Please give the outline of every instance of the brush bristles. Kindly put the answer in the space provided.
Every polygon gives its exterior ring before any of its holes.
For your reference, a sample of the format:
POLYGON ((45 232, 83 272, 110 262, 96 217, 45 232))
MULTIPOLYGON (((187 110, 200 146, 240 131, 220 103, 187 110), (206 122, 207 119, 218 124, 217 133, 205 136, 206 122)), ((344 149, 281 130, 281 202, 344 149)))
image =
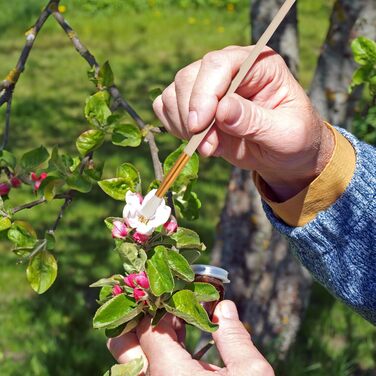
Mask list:
POLYGON ((161 185, 157 191, 156 196, 161 198, 164 197, 164 196, 175 181, 178 176, 182 170, 183 170, 190 158, 191 157, 183 152, 176 161, 175 163, 164 179, 161 185))

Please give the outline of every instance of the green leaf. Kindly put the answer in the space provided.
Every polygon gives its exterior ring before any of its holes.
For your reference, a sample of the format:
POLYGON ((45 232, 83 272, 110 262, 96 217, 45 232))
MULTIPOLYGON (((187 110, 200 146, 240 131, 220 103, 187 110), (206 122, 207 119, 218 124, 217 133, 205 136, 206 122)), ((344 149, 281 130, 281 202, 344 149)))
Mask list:
POLYGON ((40 294, 41 294, 48 290, 55 280, 57 275, 57 264, 55 259, 52 254, 45 250, 41 250, 34 255, 30 260, 29 264, 26 271, 27 278, 33 290, 40 294))
MULTIPOLYGON (((100 289, 99 296, 99 301, 102 302, 110 297, 112 297, 112 286, 106 285, 105 285, 100 289)), ((94 286, 89 286, 92 287, 94 286)))
POLYGON ((96 181, 99 181, 102 177, 104 165, 104 162, 95 162, 97 163, 92 163, 85 169, 84 174, 96 181))
POLYGON ((116 249, 123 263, 124 270, 128 273, 137 273, 143 270, 146 262, 147 258, 146 252, 133 243, 122 242, 116 249))
POLYGON ((28 222, 20 221, 15 221, 10 228, 7 235, 9 240, 14 243, 16 247, 21 248, 19 247, 26 248, 33 247, 37 241, 37 235, 35 231, 32 227, 28 222))
POLYGON ((93 324, 94 328, 113 328, 122 324, 132 319, 139 314, 143 307, 137 305, 134 299, 132 299, 123 294, 121 294, 116 296, 102 305, 97 311, 93 319, 93 324))
POLYGON ((146 268, 151 290, 155 296, 159 296, 165 293, 172 292, 174 287, 174 281, 172 276, 171 271, 167 262, 167 249, 162 246, 158 246, 154 249, 154 253, 149 260, 147 260, 146 268))
POLYGON ((119 217, 107 217, 104 221, 106 226, 107 226, 108 229, 112 231, 113 227, 113 223, 114 221, 118 221, 123 222, 124 220, 123 218, 119 217))
POLYGON ((200 257, 201 253, 201 252, 195 249, 181 249, 180 252, 181 255, 186 258, 189 264, 191 264, 193 263, 200 257))
POLYGON ((95 282, 90 285, 89 287, 98 287, 109 286, 113 287, 113 286, 121 281, 122 281, 122 277, 119 273, 108 278, 102 278, 95 282))
POLYGON ((168 264, 170 268, 176 276, 186 281, 190 282, 194 281, 195 275, 188 262, 184 257, 177 252, 170 250, 172 251, 167 251, 167 258, 168 264))
MULTIPOLYGON (((177 191, 182 187, 180 186, 185 186, 189 184, 192 180, 197 179, 198 175, 199 167, 199 159, 198 154, 194 153, 187 164, 181 172, 173 185, 173 190, 177 191)), ((180 147, 168 156, 165 160, 163 166, 165 175, 167 174, 183 151, 187 143, 183 143, 180 147)))
POLYGON ((154 180, 150 183, 148 188, 147 191, 148 192, 154 189, 158 189, 160 187, 161 183, 161 181, 156 179, 154 180))
POLYGON ((130 163, 123 163, 117 168, 116 177, 120 178, 124 178, 132 182, 133 185, 137 191, 140 190, 141 186, 141 179, 139 171, 130 163))
POLYGON ((65 182, 64 181, 64 180, 49 176, 42 182, 41 189, 43 189, 43 193, 45 198, 46 198, 47 202, 49 202, 53 200, 56 194, 57 190, 63 186, 65 182))
POLYGON ((110 97, 108 91, 99 91, 87 99, 84 112, 85 116, 89 123, 95 127, 100 128, 104 128, 107 124, 107 118, 111 115, 111 111, 109 107, 109 101, 110 97))
POLYGON ((90 152, 97 149, 103 144, 105 136, 105 134, 103 131, 95 129, 91 129, 84 132, 78 137, 76 141, 76 145, 77 149, 82 156, 84 156, 90 152))
POLYGON ((125 195, 128 190, 135 191, 137 190, 137 187, 131 179, 123 178, 113 178, 99 181, 98 183, 101 189, 108 195, 116 200, 125 201, 125 195))
POLYGON ((372 65, 376 64, 376 42, 370 39, 361 36, 352 41, 351 47, 354 55, 354 59, 358 64, 363 65, 372 65))
POLYGON ((179 208, 182 216, 183 217, 188 220, 196 220, 199 216, 199 211, 201 207, 201 202, 198 198, 196 193, 190 191, 185 193, 183 197, 178 197, 174 200, 176 204, 179 208))
POLYGON ((136 328, 140 321, 144 315, 142 313, 137 316, 131 320, 115 328, 111 329, 106 329, 105 332, 106 337, 111 338, 119 337, 120 336, 130 332, 131 331, 136 328))
POLYGON ((186 287, 193 292, 196 298, 199 302, 205 302, 216 301, 220 299, 219 293, 215 287, 211 284, 202 282, 195 282, 191 284, 186 287))
POLYGON ((138 376, 142 370, 142 369, 144 365, 143 358, 141 357, 136 359, 135 359, 125 364, 118 364, 114 365, 111 369, 104 374, 104 376, 138 376))
POLYGON ((2 231, 6 230, 10 228, 12 224, 10 219, 7 217, 0 217, 0 231, 2 231))
POLYGON ((60 175, 61 176, 65 176, 69 167, 70 167, 71 163, 67 163, 67 159, 62 156, 59 155, 59 150, 57 145, 55 145, 52 150, 51 155, 51 157, 49 161, 48 168, 49 171, 57 171, 60 175))
POLYGON ((46 245, 46 249, 50 251, 54 250, 55 248, 56 241, 54 233, 51 231, 47 231, 45 234, 46 245))
POLYGON ((91 191, 92 187, 92 183, 88 177, 83 175, 81 175, 77 172, 75 172, 75 173, 69 176, 66 180, 66 182, 71 189, 84 193, 87 193, 91 191))
POLYGON ((114 77, 113 72, 110 65, 108 61, 106 61, 100 68, 98 74, 98 84, 102 87, 107 87, 107 88, 113 85, 114 83, 114 77))
POLYGON ((2 150, 1 152, 0 150, 0 167, 9 167, 13 170, 16 166, 16 158, 13 154, 6 150, 2 150))
POLYGON ((24 154, 21 158, 21 159, 20 163, 22 168, 26 171, 30 171, 34 170, 40 166, 45 162, 46 162, 49 157, 49 154, 47 150, 44 146, 40 146, 40 147, 32 150, 24 154))
POLYGON ((142 134, 140 130, 137 125, 131 124, 116 124, 113 130, 112 137, 112 143, 115 145, 126 147, 126 146, 135 147, 139 146, 141 142, 142 138, 142 134))
POLYGON ((153 101, 160 95, 162 94, 162 90, 158 87, 156 88, 152 88, 154 89, 149 90, 149 98, 153 101))
POLYGON ((219 327, 213 323, 209 320, 208 315, 204 308, 200 304, 196 298, 195 294, 189 290, 182 290, 175 293, 164 305, 167 311, 193 325, 204 331, 213 332, 219 327))
POLYGON ((206 249, 205 245, 201 242, 198 234, 192 230, 181 227, 179 227, 176 233, 175 233, 170 237, 175 240, 177 244, 177 248, 185 248, 196 249, 202 251, 206 249))

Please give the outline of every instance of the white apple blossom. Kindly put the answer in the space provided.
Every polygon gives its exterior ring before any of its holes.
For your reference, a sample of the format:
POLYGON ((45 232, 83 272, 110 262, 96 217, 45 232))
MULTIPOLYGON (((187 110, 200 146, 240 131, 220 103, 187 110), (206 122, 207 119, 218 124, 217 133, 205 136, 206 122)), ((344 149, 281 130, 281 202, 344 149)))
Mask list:
POLYGON ((146 235, 151 235, 158 226, 162 225, 167 222, 170 217, 171 213, 171 208, 167 205, 163 199, 161 203, 157 209, 154 215, 148 220, 140 214, 142 207, 155 195, 156 189, 152 189, 143 199, 142 204, 138 194, 131 191, 127 191, 126 196, 126 204, 123 210, 123 217, 130 228, 136 229, 138 233, 146 235))

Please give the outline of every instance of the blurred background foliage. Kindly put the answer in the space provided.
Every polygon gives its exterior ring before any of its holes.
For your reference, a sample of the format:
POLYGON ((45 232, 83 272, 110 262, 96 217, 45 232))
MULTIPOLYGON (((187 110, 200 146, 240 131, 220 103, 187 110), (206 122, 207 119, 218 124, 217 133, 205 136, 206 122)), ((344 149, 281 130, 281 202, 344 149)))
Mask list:
MULTIPOLYGON (((67 212, 57 233, 59 274, 54 286, 44 295, 38 297, 28 286, 24 273, 25 265, 16 265, 14 256, 4 243, 0 247, 0 375, 99 375, 113 363, 105 347, 105 335, 92 329, 91 318, 95 309, 96 292, 88 288, 89 284, 102 276, 121 271, 117 258, 111 251, 111 238, 103 223, 104 217, 121 214, 122 205, 109 199, 98 187, 87 196, 78 197, 67 212)), ((147 92, 154 87, 163 87, 173 80, 176 71, 211 50, 234 44, 247 45, 250 39, 249 0, 203 0, 65 0, 60 9, 83 41, 102 63, 109 58, 114 71, 116 81, 125 96, 149 123, 157 124, 147 92)), ((26 150, 44 144, 51 147, 56 144, 68 152, 74 149, 73 140, 86 128, 83 113, 84 100, 94 90, 86 76, 87 66, 51 17, 38 37, 25 71, 17 86, 14 98, 10 150, 19 156, 26 150)), ((266 354, 280 375, 376 375, 376 329, 332 297, 322 288, 315 284, 310 305, 296 343, 285 362, 281 364, 270 354, 266 354)), ((227 186, 229 166, 220 159, 202 160, 200 176, 196 189, 203 201, 201 217, 191 227, 199 232, 209 248, 202 262, 208 262, 227 186)), ((31 25, 46 2, 42 0, 0 0, 0 75, 5 76, 16 62, 24 42, 23 32, 31 25)), ((307 88, 314 72, 317 57, 328 26, 328 19, 333 1, 300 0, 298 8, 300 24, 301 68, 301 83, 307 88)), ((152 179, 151 163, 146 146, 141 152, 105 145, 94 158, 106 161, 105 176, 111 177, 117 164, 131 160, 143 173, 145 188, 152 179)), ((59 207, 59 202, 19 213, 19 218, 26 217, 41 231, 53 222, 59 207)), ((163 158, 178 145, 178 141, 167 135, 158 138, 163 158)), ((32 200, 32 193, 26 190, 12 190, 12 203, 32 200)), ((198 334, 190 331, 188 336, 191 348, 198 334)), ((0 114, 2 120, 5 112, 2 107, 0 114)))

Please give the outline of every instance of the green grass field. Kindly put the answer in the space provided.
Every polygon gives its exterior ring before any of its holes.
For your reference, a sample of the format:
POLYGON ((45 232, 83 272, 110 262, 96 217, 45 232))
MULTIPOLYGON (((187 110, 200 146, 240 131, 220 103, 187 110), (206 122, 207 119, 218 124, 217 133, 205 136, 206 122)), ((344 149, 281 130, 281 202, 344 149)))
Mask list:
MULTIPOLYGON (((87 196, 78 196, 67 212, 57 233, 59 274, 54 286, 44 295, 38 296, 29 289, 24 273, 25 265, 17 265, 15 257, 3 243, 0 250, 0 375, 99 375, 114 362, 105 347, 105 336, 91 328, 91 318, 95 309, 96 292, 88 288, 89 284, 98 278, 121 270, 117 258, 111 251, 112 241, 101 220, 108 216, 121 214, 122 205, 109 199, 97 188, 87 196)), ((240 1, 232 13, 221 7, 168 7, 160 5, 137 11, 130 7, 115 9, 110 7, 101 12, 91 12, 78 0, 66 1, 65 15, 82 40, 101 62, 110 59, 118 85, 127 98, 148 122, 156 123, 148 96, 149 89, 156 86, 163 87, 172 80, 176 71, 211 50, 234 44, 247 45, 250 33, 247 1, 240 1)), ((86 77, 86 63, 75 51, 59 26, 50 18, 36 42, 25 72, 17 86, 14 98, 10 149, 17 155, 42 143, 51 147, 56 144, 67 151, 74 151, 73 141, 85 128, 83 106, 85 99, 94 89, 86 77)), ((374 375, 376 352, 376 329, 335 300, 319 286, 315 286, 310 306, 296 344, 284 364, 274 363, 280 375, 374 375)), ((200 219, 190 225, 198 231, 210 249, 215 237, 215 230, 225 195, 230 167, 219 159, 202 160, 200 178, 196 188, 204 203, 200 219)), ((42 0, 8 2, 0 0, 0 76, 5 76, 15 63, 24 42, 23 34, 43 4, 42 0)), ((300 0, 299 5, 301 60, 301 81, 306 88, 313 74, 316 59, 328 25, 331 2, 300 0)), ((100 160, 106 159, 105 176, 112 176, 115 166, 124 161, 132 161, 143 173, 145 185, 152 180, 151 162, 145 146, 141 152, 118 148, 109 144, 103 147, 96 157, 100 160)), ((55 203, 19 213, 19 218, 26 217, 41 231, 54 221, 60 204, 55 203)), ((178 146, 178 141, 167 135, 159 137, 162 158, 178 146)), ((26 191, 12 193, 11 201, 17 203, 33 199, 26 191)), ((2 120, 5 111, 2 107, 0 114, 2 120)))

